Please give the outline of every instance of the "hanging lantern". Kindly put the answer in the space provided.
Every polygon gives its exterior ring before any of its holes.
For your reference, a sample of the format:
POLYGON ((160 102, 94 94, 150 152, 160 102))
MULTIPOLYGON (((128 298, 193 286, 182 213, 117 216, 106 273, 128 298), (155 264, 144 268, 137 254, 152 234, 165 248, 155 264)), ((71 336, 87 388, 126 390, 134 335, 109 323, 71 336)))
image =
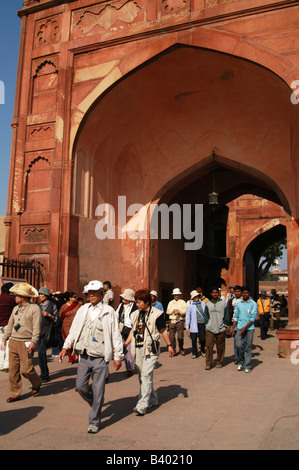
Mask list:
POLYGON ((209 205, 218 205, 219 203, 218 199, 219 195, 219 194, 214 191, 211 193, 209 193, 209 205))
MULTIPOLYGON (((209 192, 209 205, 218 205, 219 203, 219 194, 216 192, 215 187, 215 180, 214 171, 213 173, 213 190, 210 194, 209 192)), ((213 157, 214 159, 214 155, 213 153, 213 157)))

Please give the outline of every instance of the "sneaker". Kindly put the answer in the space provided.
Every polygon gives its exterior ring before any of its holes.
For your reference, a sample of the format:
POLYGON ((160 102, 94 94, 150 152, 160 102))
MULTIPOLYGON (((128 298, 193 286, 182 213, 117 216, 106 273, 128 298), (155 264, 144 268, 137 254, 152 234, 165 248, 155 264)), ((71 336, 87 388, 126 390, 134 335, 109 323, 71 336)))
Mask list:
POLYGON ((251 369, 244 369, 245 374, 246 373, 250 373, 251 371, 251 369))
POLYGON ((134 412, 141 416, 144 416, 145 414, 146 413, 140 410, 136 407, 134 407, 133 410, 134 412))
POLYGON ((243 365, 238 365, 237 368, 238 371, 242 371, 244 369, 243 365))
POLYGON ((94 425, 89 425, 87 432, 90 433, 95 434, 99 432, 99 430, 98 426, 94 425))
POLYGON ((198 357, 196 355, 191 355, 193 356, 190 358, 194 359, 198 357))
POLYGON ((210 370, 211 368, 211 366, 207 366, 209 365, 205 366, 205 370, 210 370))

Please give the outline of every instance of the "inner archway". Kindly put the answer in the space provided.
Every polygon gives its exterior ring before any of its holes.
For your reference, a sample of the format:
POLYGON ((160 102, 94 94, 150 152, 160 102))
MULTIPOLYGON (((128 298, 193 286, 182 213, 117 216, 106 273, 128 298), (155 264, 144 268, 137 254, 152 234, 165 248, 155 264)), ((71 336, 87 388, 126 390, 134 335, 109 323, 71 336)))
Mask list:
POLYGON ((281 240, 286 238, 286 228, 283 224, 279 224, 266 231, 256 237, 248 246, 244 254, 244 277, 246 284, 250 286, 252 292, 255 298, 257 298, 259 291, 258 265, 263 251, 273 243, 281 240))
MULTIPOLYGON (((232 200, 244 194, 251 194, 268 200, 279 206, 279 215, 283 219, 285 211, 280 207, 282 203, 276 193, 272 190, 273 182, 267 182, 259 175, 253 176, 246 167, 235 168, 232 162, 214 154, 206 162, 205 166, 197 170, 193 169, 192 180, 190 183, 190 177, 182 179, 167 191, 159 201, 159 204, 167 203, 170 208, 177 204, 183 209, 186 205, 190 205, 194 210, 196 204, 203 204, 203 247, 196 251, 185 251, 184 246, 185 240, 174 239, 153 241, 151 255, 153 259, 158 256, 158 264, 152 261, 151 266, 157 266, 157 272, 152 271, 150 277, 157 280, 159 284, 159 289, 165 298, 172 287, 180 287, 186 296, 197 286, 201 286, 208 295, 211 287, 216 285, 220 288, 226 282, 223 278, 223 271, 230 269, 239 254, 233 250, 227 251, 227 228, 229 208, 227 204, 232 200), (220 198, 217 205, 209 206, 209 194, 212 190, 214 183, 220 198)), ((256 264, 269 239, 269 233, 273 234, 274 239, 280 236, 281 226, 284 236, 286 231, 285 226, 279 225, 266 235, 258 237, 251 244, 256 264)), ((233 270, 235 274, 234 283, 243 284, 248 280, 253 294, 256 298, 258 291, 256 270, 250 271, 249 257, 247 257, 248 270, 246 277, 246 272, 233 270)))

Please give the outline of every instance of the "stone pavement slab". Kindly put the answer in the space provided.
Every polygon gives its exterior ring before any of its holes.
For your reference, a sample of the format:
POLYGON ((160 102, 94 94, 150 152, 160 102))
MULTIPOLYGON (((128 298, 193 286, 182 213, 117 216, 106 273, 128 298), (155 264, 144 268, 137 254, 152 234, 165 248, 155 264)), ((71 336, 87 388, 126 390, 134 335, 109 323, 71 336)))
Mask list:
POLYGON ((116 373, 110 363, 110 380, 106 387, 104 407, 102 413, 102 430, 96 435, 87 434, 89 408, 75 390, 76 364, 59 363, 57 359, 49 358, 51 381, 42 386, 39 396, 31 397, 29 382, 23 378, 23 400, 9 404, 5 402, 8 394, 8 374, 0 372, 0 450, 99 450, 130 451, 153 450, 161 451, 230 450, 299 450, 299 364, 277 357, 278 342, 274 331, 266 341, 260 341, 258 328, 255 333, 251 374, 239 373, 233 360, 233 338, 226 339, 226 354, 224 368, 205 371, 205 358, 191 359, 191 340, 185 335, 186 356, 169 357, 166 348, 162 348, 158 366, 154 373, 154 382, 159 398, 159 405, 141 418, 132 411, 136 403, 139 387, 137 374, 127 379, 124 375, 124 366, 116 373))

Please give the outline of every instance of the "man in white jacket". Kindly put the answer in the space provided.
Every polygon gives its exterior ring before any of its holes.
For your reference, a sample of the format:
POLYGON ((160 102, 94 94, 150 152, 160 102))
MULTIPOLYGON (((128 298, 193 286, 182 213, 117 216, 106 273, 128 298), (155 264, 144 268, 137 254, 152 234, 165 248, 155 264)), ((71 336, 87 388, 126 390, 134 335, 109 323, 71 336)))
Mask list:
POLYGON ((73 353, 80 356, 77 374, 76 388, 79 393, 91 406, 88 431, 90 433, 98 433, 100 426, 100 416, 104 398, 105 384, 105 380, 110 360, 114 360, 114 366, 117 371, 121 367, 121 363, 124 358, 123 351, 123 345, 115 313, 112 307, 103 303, 103 295, 104 297, 103 284, 99 281, 91 281, 87 287, 89 303, 85 304, 78 310, 71 327, 70 332, 64 343, 63 348, 59 355, 59 360, 62 361, 68 349, 73 348, 73 353), (92 376, 92 383, 90 386, 89 381, 92 376))

